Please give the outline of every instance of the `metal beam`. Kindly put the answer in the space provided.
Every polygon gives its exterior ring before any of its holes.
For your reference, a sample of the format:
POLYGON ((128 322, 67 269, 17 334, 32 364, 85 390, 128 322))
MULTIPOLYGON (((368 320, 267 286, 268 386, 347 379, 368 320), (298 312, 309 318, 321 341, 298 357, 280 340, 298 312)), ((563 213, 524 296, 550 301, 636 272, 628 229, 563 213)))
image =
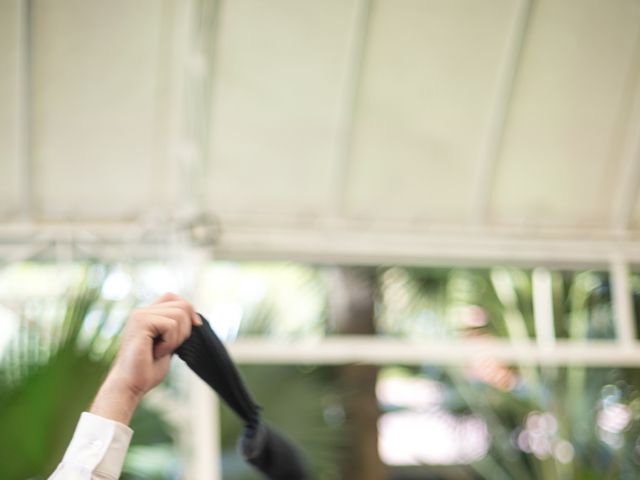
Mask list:
MULTIPOLYGON (((193 457, 190 466, 193 471, 190 474, 189 478, 218 480, 222 479, 222 460, 221 456, 219 406, 217 395, 202 381, 195 374, 191 374, 190 391, 193 407, 192 414, 196 424, 192 426, 196 439, 192 446, 193 457)), ((181 254, 176 251, 176 262, 180 262, 180 266, 183 270, 182 286, 189 299, 193 298, 196 304, 201 304, 203 292, 200 286, 204 270, 212 259, 210 250, 199 248, 189 248, 187 244, 185 251, 181 254)))
POLYGON ((637 344, 636 339, 636 332, 631 300, 631 294, 629 282, 629 278, 630 274, 628 265, 622 256, 616 255, 612 260, 610 269, 611 273, 612 294, 614 318, 619 345, 626 349, 631 349, 637 344))
POLYGON ((615 199, 611 225, 613 229, 621 234, 625 233, 630 226, 640 186, 640 34, 639 32, 634 53, 635 63, 629 85, 624 94, 634 99, 626 113, 624 120, 629 126, 625 136, 622 149, 620 175, 618 179, 619 188, 615 199))
POLYGON ((152 153, 155 165, 148 172, 150 179, 150 194, 143 208, 145 212, 157 212, 170 203, 174 205, 178 204, 178 189, 181 172, 179 168, 182 151, 183 121, 185 105, 185 62, 193 1, 161 0, 158 4, 161 14, 156 71, 157 82, 154 93, 154 101, 152 153))
POLYGON ((484 359, 492 359, 509 364, 551 366, 640 367, 640 346, 637 342, 622 350, 616 341, 584 341, 558 340, 552 350, 542 348, 533 341, 516 343, 503 339, 462 339, 418 341, 407 339, 394 339, 369 336, 341 336, 315 340, 281 341, 245 338, 230 343, 228 347, 235 361, 245 364, 301 364, 330 365, 355 363, 374 364, 397 364, 416 365, 421 364, 462 365, 484 359))
POLYGON ((534 318, 535 326, 536 340, 539 347, 548 351, 552 349, 555 343, 555 333, 553 303, 553 293, 551 272, 545 268, 537 268, 533 271, 532 278, 532 287, 534 318))
MULTIPOLYGON (((608 268, 613 255, 623 256, 629 263, 640 263, 640 242, 633 238, 620 238, 605 232, 582 230, 566 231, 486 228, 482 229, 470 228, 422 230, 405 226, 365 226, 354 223, 330 226, 299 225, 283 226, 254 224, 248 219, 246 224, 222 223, 217 233, 211 226, 202 225, 212 231, 200 244, 215 248, 217 258, 229 259, 284 260, 341 264, 455 265, 474 266, 504 264, 530 266, 608 268)), ((77 246, 96 249, 101 247, 118 248, 135 258, 153 258, 154 252, 150 247, 166 245, 169 233, 182 231, 188 236, 190 230, 199 227, 183 219, 157 223, 119 222, 103 223, 78 222, 46 223, 27 225, 20 223, 0 224, 0 256, 8 256, 17 248, 33 242, 41 243, 47 241, 66 242, 72 240, 77 246)))
POLYGON ((220 455, 221 450, 219 437, 220 433, 219 416, 219 403, 218 398, 208 385, 193 373, 189 372, 190 407, 189 437, 191 441, 191 456, 187 466, 189 478, 218 480, 222 478, 220 455))
POLYGON ((203 213, 207 203, 207 176, 210 153, 210 143, 213 101, 213 85, 216 55, 218 47, 217 37, 223 0, 194 0, 192 4, 190 38, 190 49, 188 53, 183 111, 184 117, 184 127, 183 150, 185 154, 180 157, 182 174, 181 187, 182 206, 190 214, 195 215, 203 213))
POLYGON ((31 0, 23 0, 18 2, 19 13, 18 18, 18 48, 17 55, 19 64, 18 69, 18 89, 17 104, 18 142, 17 167, 20 198, 20 220, 27 222, 33 220, 32 144, 32 101, 32 17, 33 5, 31 0))
POLYGON ((352 25, 347 44, 347 59, 343 84, 343 89, 339 105, 335 141, 334 183, 335 188, 333 197, 332 214, 340 218, 344 213, 344 205, 347 188, 351 157, 351 151, 360 84, 367 44, 372 6, 372 0, 354 0, 352 25))
POLYGON ((531 13, 532 0, 519 0, 516 5, 514 18, 508 36, 502 63, 498 72, 498 82, 487 129, 478 160, 478 170, 476 176, 475 190, 473 195, 474 207, 471 222, 477 225, 487 224, 490 210, 491 194, 498 162, 498 157, 508 115, 510 103, 514 89, 521 55, 527 32, 531 13))
POLYGON ((464 229, 433 231, 412 230, 408 228, 375 229, 357 225, 335 229, 309 226, 305 228, 251 227, 223 225, 222 232, 216 246, 216 257, 221 258, 269 259, 276 258, 328 263, 360 264, 445 265, 484 265, 507 264, 537 266, 582 266, 606 269, 612 254, 618 252, 633 262, 640 263, 640 243, 631 239, 620 239, 577 231, 563 236, 541 233, 511 232, 494 229, 464 229))

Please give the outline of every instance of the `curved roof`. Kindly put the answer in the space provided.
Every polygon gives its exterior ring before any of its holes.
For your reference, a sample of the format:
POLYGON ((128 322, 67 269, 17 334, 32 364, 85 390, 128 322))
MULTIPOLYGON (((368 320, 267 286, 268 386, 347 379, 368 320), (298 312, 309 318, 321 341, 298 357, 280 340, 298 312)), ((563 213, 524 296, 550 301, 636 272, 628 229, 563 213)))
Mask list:
POLYGON ((438 234, 444 248, 454 242, 529 241, 625 241, 627 250, 636 252, 635 240, 640 224, 640 0, 441 1, 407 0, 272 0, 232 0, 224 2, 86 1, 33 2, 30 12, 17 0, 0 3, 0 227, 26 220, 41 223, 131 222, 154 213, 212 212, 228 232, 226 248, 259 253, 275 228, 292 241, 291 250, 304 249, 312 232, 316 248, 337 259, 358 253, 350 238, 373 239, 368 248, 382 255, 393 250, 393 234, 420 246, 438 234))

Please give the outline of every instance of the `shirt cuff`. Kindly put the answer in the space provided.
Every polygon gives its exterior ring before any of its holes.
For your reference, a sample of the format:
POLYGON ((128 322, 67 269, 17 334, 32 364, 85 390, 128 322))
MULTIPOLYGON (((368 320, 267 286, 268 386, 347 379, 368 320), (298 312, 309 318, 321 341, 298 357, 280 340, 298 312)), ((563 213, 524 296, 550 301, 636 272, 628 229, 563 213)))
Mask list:
POLYGON ((128 426, 84 411, 81 416, 70 444, 64 456, 62 463, 66 463, 87 469, 106 478, 117 480, 120 475, 128 448, 133 432, 128 426))

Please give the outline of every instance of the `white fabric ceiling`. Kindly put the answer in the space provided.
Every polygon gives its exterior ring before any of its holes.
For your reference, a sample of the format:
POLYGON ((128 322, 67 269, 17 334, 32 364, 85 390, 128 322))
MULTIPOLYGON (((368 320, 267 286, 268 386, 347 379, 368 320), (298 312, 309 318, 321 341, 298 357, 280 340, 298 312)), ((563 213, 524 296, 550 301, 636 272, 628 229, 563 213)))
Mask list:
POLYGON ((640 226, 640 199, 637 194, 640 163, 640 0, 483 0, 286 0, 162 1, 34 0, 31 11, 21 11, 19 0, 2 0, 0 10, 0 222, 9 223, 27 216, 38 221, 130 221, 155 210, 177 211, 194 204, 228 223, 258 227, 277 223, 303 229, 309 225, 360 226, 392 225, 396 232, 427 228, 515 228, 539 232, 552 228, 570 232, 635 232, 640 226))

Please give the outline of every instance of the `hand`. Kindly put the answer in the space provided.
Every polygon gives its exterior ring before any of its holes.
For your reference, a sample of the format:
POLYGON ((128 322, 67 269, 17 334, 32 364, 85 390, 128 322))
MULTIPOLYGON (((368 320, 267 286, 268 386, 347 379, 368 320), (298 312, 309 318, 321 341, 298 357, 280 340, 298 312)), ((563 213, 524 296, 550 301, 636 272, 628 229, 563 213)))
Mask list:
POLYGON ((159 298, 151 306, 133 311, 124 330, 120 348, 111 370, 101 387, 89 412, 124 423, 128 424, 139 402, 146 393, 161 382, 168 372, 172 354, 189 336, 193 325, 201 325, 202 321, 189 302, 176 295, 169 293, 159 298))

